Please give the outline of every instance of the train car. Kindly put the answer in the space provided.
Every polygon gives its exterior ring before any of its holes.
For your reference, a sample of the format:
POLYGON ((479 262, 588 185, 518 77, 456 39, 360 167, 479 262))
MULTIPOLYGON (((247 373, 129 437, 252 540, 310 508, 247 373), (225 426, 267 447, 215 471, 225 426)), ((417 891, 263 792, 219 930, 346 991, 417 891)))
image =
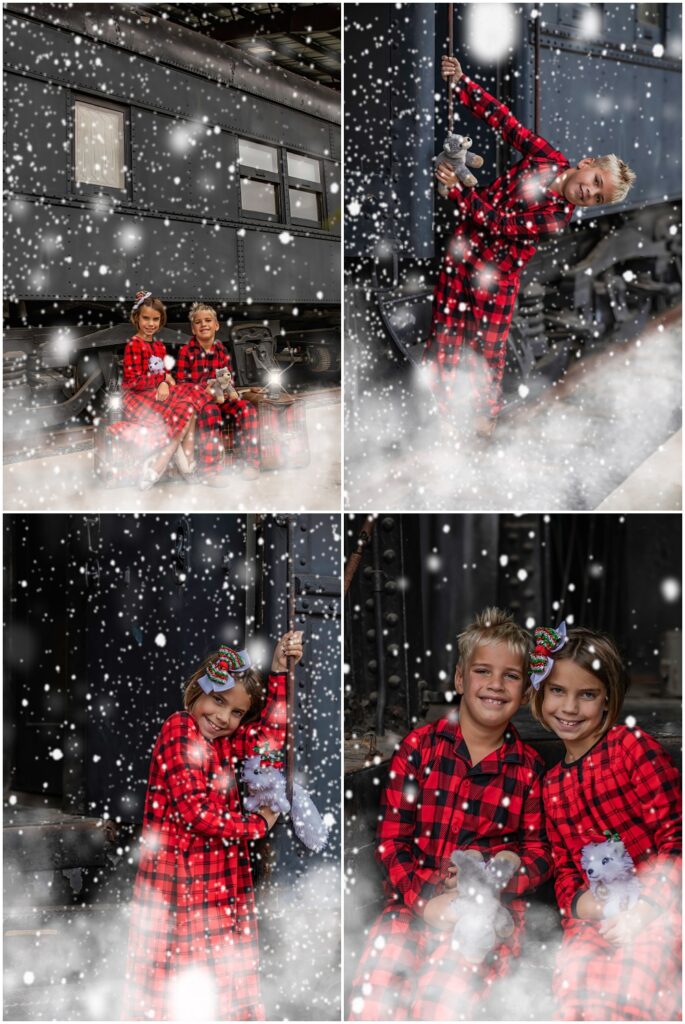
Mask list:
POLYGON ((14 1019, 109 1020, 120 997, 127 924, 151 750, 163 720, 180 708, 183 682, 218 642, 243 643, 266 669, 276 640, 289 626, 289 592, 295 596, 295 627, 304 631, 304 658, 297 668, 292 731, 297 776, 331 826, 326 850, 315 855, 300 845, 284 820, 254 852, 262 908, 263 976, 269 1019, 338 1019, 339 976, 337 951, 340 841, 339 638, 340 619, 339 518, 334 516, 120 515, 63 515, 6 517, 4 732, 5 1015, 14 1019), (306 977, 295 963, 284 978, 283 961, 296 953, 307 966, 306 977))
MULTIPOLYGON (((516 117, 558 146, 573 160, 611 150, 623 156, 636 172, 638 181, 625 201, 615 206, 576 211, 570 230, 557 240, 545 243, 526 266, 509 341, 507 384, 511 407, 522 380, 531 386, 560 378, 572 353, 580 355, 602 341, 633 336, 651 315, 678 304, 681 296, 681 6, 677 4, 565 4, 414 4, 349 6, 346 27, 346 305, 349 312, 349 336, 360 344, 350 347, 348 401, 363 406, 366 374, 372 366, 375 380, 401 379, 409 363, 419 361, 430 326, 432 286, 450 231, 450 205, 436 196, 433 177, 434 159, 446 130, 446 88, 438 73, 441 54, 447 52, 448 7, 454 8, 454 50, 468 73, 509 106, 516 117)), ((490 181, 518 158, 490 129, 456 104, 457 130, 466 130, 485 161, 478 180, 490 181)))
MULTIPOLYGON (((370 521, 359 515, 348 515, 346 535, 344 780, 345 802, 345 979, 348 992, 364 940, 364 931, 384 904, 383 873, 375 857, 380 795, 387 781, 389 761, 398 743, 414 728, 445 717, 454 709, 454 677, 458 655, 457 637, 478 611, 493 605, 509 609, 525 628, 562 620, 609 632, 616 638, 628 667, 630 687, 620 720, 635 721, 658 739, 680 766, 682 759, 681 523, 679 515, 620 515, 402 514, 387 512, 370 521), (362 553, 353 576, 348 567, 362 553)), ((527 993, 525 984, 513 984, 506 1016, 491 1011, 487 1019, 550 1019, 549 975, 541 950, 557 948, 552 933, 559 920, 550 886, 536 895, 535 914, 526 955, 533 966, 527 993)), ((534 720, 525 706, 513 719, 522 737, 539 751, 548 766, 558 761, 564 752, 560 740, 534 720)))
POLYGON ((15 4, 4 8, 5 134, 5 408, 34 408, 38 425, 61 424, 83 413, 110 377, 130 327, 126 325, 132 297, 139 287, 151 288, 168 303, 169 323, 165 339, 173 347, 188 336, 188 305, 198 299, 218 306, 224 340, 231 345, 239 384, 265 383, 270 371, 288 371, 288 384, 335 383, 340 365, 340 127, 339 96, 329 89, 168 20, 150 9, 124 4, 15 4))

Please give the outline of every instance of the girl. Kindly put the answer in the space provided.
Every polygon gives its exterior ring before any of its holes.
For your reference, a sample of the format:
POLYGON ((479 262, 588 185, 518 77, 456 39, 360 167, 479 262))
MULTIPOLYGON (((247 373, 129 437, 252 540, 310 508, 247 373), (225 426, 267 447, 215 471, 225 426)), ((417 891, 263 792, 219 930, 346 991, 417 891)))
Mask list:
POLYGON ((138 331, 126 346, 123 363, 123 409, 126 419, 134 421, 137 429, 136 435, 144 448, 153 452, 143 464, 139 487, 144 490, 153 486, 163 474, 172 458, 184 478, 189 479, 195 469, 192 459, 196 413, 211 399, 205 389, 186 385, 179 388, 165 367, 166 350, 163 343, 153 336, 166 322, 166 311, 163 303, 149 292, 138 292, 129 318, 138 331))
POLYGON ((175 712, 163 725, 153 750, 145 806, 139 865, 131 909, 126 990, 123 1019, 165 1020, 186 1018, 189 1000, 198 1020, 264 1020, 258 973, 258 943, 248 841, 263 838, 279 817, 266 806, 251 814, 243 814, 234 771, 237 761, 255 753, 255 747, 281 749, 285 742, 285 696, 287 656, 299 661, 302 655, 302 632, 288 632, 280 639, 274 652, 265 704, 260 676, 252 667, 246 651, 237 652, 223 645, 201 664, 184 686, 184 711, 175 712))
MULTIPOLYGON (((229 417, 233 422, 235 430, 235 447, 244 458, 242 476, 246 479, 256 479, 259 474, 258 416, 256 408, 233 390, 222 403, 208 402, 199 415, 197 423, 202 482, 212 486, 221 486, 226 483, 219 475, 223 454, 223 419, 229 417)), ((190 340, 179 352, 177 370, 177 381, 204 385, 224 369, 231 371, 231 359, 226 349, 217 336, 219 324, 215 308, 201 303, 194 303, 190 311, 190 322, 193 334, 190 340)))
POLYGON ((628 686, 618 650, 609 636, 583 628, 567 629, 564 623, 557 630, 539 629, 535 631, 536 649, 531 664, 534 716, 565 743, 565 759, 546 774, 543 786, 546 825, 555 863, 555 889, 562 916, 563 938, 553 985, 560 1020, 679 1020, 680 951, 681 919, 679 911, 681 860, 681 812, 679 775, 665 750, 643 730, 615 724, 628 686), (592 895, 580 860, 584 846, 610 842, 622 843, 634 863, 640 891, 639 900, 629 909, 606 916, 604 901, 592 895))

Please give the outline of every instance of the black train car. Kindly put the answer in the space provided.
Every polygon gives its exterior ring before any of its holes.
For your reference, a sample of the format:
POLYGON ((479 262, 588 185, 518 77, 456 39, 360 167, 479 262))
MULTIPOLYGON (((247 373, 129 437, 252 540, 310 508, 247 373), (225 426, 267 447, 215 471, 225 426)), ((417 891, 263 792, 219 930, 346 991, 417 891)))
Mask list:
MULTIPOLYGON (((454 49, 466 71, 507 104, 518 119, 550 140, 572 159, 614 150, 637 172, 637 182, 624 203, 576 212, 570 232, 541 246, 526 267, 509 341, 509 385, 559 378, 572 351, 585 351, 600 339, 632 337, 649 315, 679 303, 681 294, 681 162, 682 13, 681 4, 556 4, 506 5, 454 4, 454 49), (497 59, 491 53, 508 26, 509 34, 497 59)), ((369 349, 358 370, 360 379, 371 364, 375 374, 395 378, 405 364, 399 353, 415 362, 430 328, 432 281, 451 230, 449 205, 435 196, 433 161, 446 130, 446 89, 439 77, 440 54, 447 52, 448 4, 347 4, 346 9, 346 286, 350 328, 369 349)), ((455 103, 456 130, 467 130, 486 165, 476 174, 480 181, 492 180, 520 157, 469 112, 455 103)), ((350 385, 347 402, 354 400, 355 388, 350 385)))
POLYGON ((4 5, 5 178, 5 401, 56 407, 43 421, 59 423, 81 411, 111 372, 112 359, 126 338, 131 297, 141 286, 151 288, 167 302, 171 329, 164 338, 172 343, 188 332, 188 304, 197 299, 218 305, 226 339, 240 348, 240 325, 267 327, 270 340, 258 363, 235 350, 239 384, 263 380, 267 368, 297 362, 301 378, 332 381, 339 367, 340 135, 337 93, 165 19, 153 11, 124 4, 13 4, 4 5))
POLYGON ((206 654, 222 642, 246 645, 267 669, 276 638, 288 628, 288 565, 291 558, 296 627, 304 630, 305 654, 297 670, 294 724, 296 773, 332 826, 327 849, 315 855, 301 847, 286 824, 279 822, 269 838, 268 877, 259 878, 261 905, 269 907, 260 924, 265 998, 270 1018, 335 1019, 339 988, 337 955, 340 837, 339 642, 340 638, 339 516, 67 515, 6 517, 5 526, 4 742, 5 1016, 12 1019, 112 1019, 113 1000, 119 1000, 128 904, 135 870, 135 836, 141 821, 151 749, 163 721, 181 706, 182 684, 206 654), (285 962, 299 955, 308 966, 307 977, 292 963, 287 979, 280 976, 285 962), (322 927, 331 938, 321 942, 322 927))

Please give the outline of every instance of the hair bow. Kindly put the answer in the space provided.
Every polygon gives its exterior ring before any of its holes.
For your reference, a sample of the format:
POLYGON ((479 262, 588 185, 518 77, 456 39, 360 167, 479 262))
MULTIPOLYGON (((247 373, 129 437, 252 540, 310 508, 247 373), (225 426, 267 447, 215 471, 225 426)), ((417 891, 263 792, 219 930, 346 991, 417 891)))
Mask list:
POLYGON ((552 670, 554 663, 552 655, 561 649, 567 641, 567 628, 564 620, 556 629, 545 627, 537 627, 534 633, 535 648, 530 660, 530 673, 531 683, 534 689, 538 690, 540 685, 552 670))
POLYGON ((135 311, 142 305, 150 298, 152 297, 152 291, 148 291, 141 294, 139 299, 137 298, 132 308, 135 311))
POLYGON ((200 687, 207 694, 214 692, 224 692, 230 689, 235 685, 236 681, 232 673, 243 673, 251 667, 251 661, 247 651, 237 651, 223 644, 219 648, 218 656, 207 664, 206 674, 197 680, 200 687))

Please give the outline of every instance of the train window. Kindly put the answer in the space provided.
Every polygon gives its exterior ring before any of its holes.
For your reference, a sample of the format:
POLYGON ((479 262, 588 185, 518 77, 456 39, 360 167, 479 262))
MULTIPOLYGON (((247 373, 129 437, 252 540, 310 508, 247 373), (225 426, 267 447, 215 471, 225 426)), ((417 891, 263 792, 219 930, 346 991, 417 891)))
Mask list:
POLYGON ((288 178, 288 195, 291 221, 295 224, 299 223, 310 226, 314 224, 321 225, 323 217, 323 207, 324 203, 322 179, 322 166, 319 160, 288 151, 286 155, 286 162, 288 178))
POLYGON ((317 193, 295 188, 289 188, 289 199, 291 218, 294 221, 303 220, 309 222, 320 223, 321 219, 320 199, 317 193))
POLYGON ((287 152, 287 158, 288 174, 291 178, 295 178, 319 184, 321 181, 321 169, 319 161, 293 153, 287 152))
POLYGON ((664 31, 664 17, 663 4, 636 4, 636 32, 637 38, 649 42, 663 41, 664 31))
POLYGON ((74 173, 76 183, 122 190, 126 189, 125 172, 125 160, 124 111, 76 99, 74 109, 75 140, 74 173))
POLYGON ((277 186, 271 183, 243 177, 241 181, 241 206, 243 210, 253 214, 277 219, 279 211, 277 186))
POLYGON ((251 169, 274 174, 278 174, 278 152, 276 148, 263 145, 239 138, 239 163, 251 169))

